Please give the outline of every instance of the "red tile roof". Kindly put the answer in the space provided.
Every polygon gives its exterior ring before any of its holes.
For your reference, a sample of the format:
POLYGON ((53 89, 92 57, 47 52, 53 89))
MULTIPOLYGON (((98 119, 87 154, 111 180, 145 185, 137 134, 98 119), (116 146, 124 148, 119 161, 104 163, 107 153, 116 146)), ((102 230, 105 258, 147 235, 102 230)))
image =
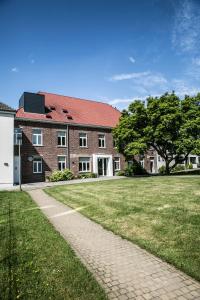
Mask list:
POLYGON ((52 109, 49 107, 56 107, 45 115, 41 114, 25 112, 23 108, 20 108, 17 112, 16 117, 21 118, 42 121, 54 122, 75 124, 86 125, 90 125, 106 127, 115 127, 119 120, 120 112, 115 108, 108 104, 100 102, 90 100, 86 100, 72 97, 59 95, 43 92, 38 93, 45 96, 45 107, 52 109), (68 113, 62 111, 67 109, 68 113))

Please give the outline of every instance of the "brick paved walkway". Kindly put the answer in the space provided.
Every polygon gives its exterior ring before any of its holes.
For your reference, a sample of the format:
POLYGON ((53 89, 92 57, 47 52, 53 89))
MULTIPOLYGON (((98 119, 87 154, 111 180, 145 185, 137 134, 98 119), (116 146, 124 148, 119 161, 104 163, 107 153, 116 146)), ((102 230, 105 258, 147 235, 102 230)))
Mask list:
POLYGON ((187 299, 200 299, 200 283, 197 282, 178 270, 130 242, 122 239, 111 232, 105 230, 99 225, 91 221, 85 217, 49 196, 43 190, 33 190, 28 192, 43 212, 53 224, 56 229, 70 244, 82 261, 94 275, 98 281, 105 289, 110 299, 118 299, 122 300, 129 299, 139 299, 143 300, 154 299, 178 299, 182 300, 187 299))

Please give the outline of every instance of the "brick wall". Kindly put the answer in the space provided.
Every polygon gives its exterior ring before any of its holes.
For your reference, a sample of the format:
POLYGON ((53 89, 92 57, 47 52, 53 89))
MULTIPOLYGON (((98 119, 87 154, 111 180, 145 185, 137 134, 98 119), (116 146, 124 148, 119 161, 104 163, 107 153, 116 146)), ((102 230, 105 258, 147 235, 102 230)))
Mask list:
MULTIPOLYGON (((47 123, 15 120, 15 127, 21 126, 23 129, 23 143, 21 148, 22 160, 22 182, 24 183, 41 181, 45 181, 46 177, 51 174, 52 171, 58 169, 58 155, 66 156, 67 165, 70 163, 70 168, 76 175, 78 172, 78 167, 79 157, 85 156, 89 156, 92 158, 92 154, 112 154, 113 158, 120 156, 121 169, 123 169, 125 165, 125 161, 123 156, 118 154, 113 147, 113 140, 111 130, 94 128, 73 126, 69 127, 69 143, 70 161, 68 163, 68 147, 61 147, 57 146, 57 132, 60 130, 67 130, 67 126, 63 125, 47 123), (32 146, 32 131, 34 128, 38 128, 42 129, 43 137, 43 146, 32 146), (41 156, 43 160, 43 170, 42 174, 33 174, 33 162, 29 158, 34 156, 41 156), (87 133, 88 139, 88 148, 79 148, 79 132, 83 132, 87 133), (104 133, 106 138, 106 148, 101 150, 98 146, 98 134, 104 133)), ((15 155, 17 155, 17 147, 15 150, 15 155)), ((91 168, 93 165, 91 158, 91 168)))

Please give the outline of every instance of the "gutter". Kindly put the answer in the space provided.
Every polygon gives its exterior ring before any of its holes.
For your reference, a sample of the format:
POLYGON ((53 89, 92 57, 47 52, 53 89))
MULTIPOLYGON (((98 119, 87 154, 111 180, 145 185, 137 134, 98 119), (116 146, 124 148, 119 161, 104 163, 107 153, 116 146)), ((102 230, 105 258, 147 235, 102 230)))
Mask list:
POLYGON ((56 124, 63 125, 79 127, 83 127, 96 128, 108 129, 112 129, 115 127, 107 126, 95 125, 87 124, 83 124, 67 123, 54 121, 40 120, 31 119, 27 118, 22 118, 19 117, 15 118, 15 120, 24 121, 34 122, 39 123, 56 124))

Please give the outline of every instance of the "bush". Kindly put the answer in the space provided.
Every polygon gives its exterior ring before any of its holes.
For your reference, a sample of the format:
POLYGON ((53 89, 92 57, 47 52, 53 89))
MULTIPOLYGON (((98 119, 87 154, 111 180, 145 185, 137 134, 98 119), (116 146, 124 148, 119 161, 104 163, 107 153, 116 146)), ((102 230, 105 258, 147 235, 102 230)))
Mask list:
POLYGON ((78 175, 77 178, 83 179, 92 178, 96 178, 97 176, 97 174, 90 172, 86 173, 83 173, 78 175))
POLYGON ((125 171, 121 170, 117 172, 116 175, 117 176, 125 176, 125 171))
POLYGON ((69 180, 73 179, 74 177, 73 173, 68 169, 66 169, 62 171, 56 171, 58 170, 53 171, 51 175, 49 176, 49 180, 52 182, 62 181, 69 180))
POLYGON ((163 174, 162 175, 166 174, 166 167, 164 165, 162 166, 158 169, 159 174, 163 174))
POLYGON ((200 175, 200 169, 187 169, 189 170, 185 170, 174 172, 173 171, 172 175, 200 175))
POLYGON ((186 169, 193 169, 193 165, 194 164, 190 163, 186 165, 186 169))
POLYGON ((145 175, 147 174, 146 170, 142 167, 140 163, 136 161, 133 161, 133 164, 125 168, 125 176, 130 177, 134 176, 135 175, 145 175))
POLYGON ((175 172, 185 170, 185 166, 183 165, 177 165, 177 166, 173 168, 172 172, 175 172))

